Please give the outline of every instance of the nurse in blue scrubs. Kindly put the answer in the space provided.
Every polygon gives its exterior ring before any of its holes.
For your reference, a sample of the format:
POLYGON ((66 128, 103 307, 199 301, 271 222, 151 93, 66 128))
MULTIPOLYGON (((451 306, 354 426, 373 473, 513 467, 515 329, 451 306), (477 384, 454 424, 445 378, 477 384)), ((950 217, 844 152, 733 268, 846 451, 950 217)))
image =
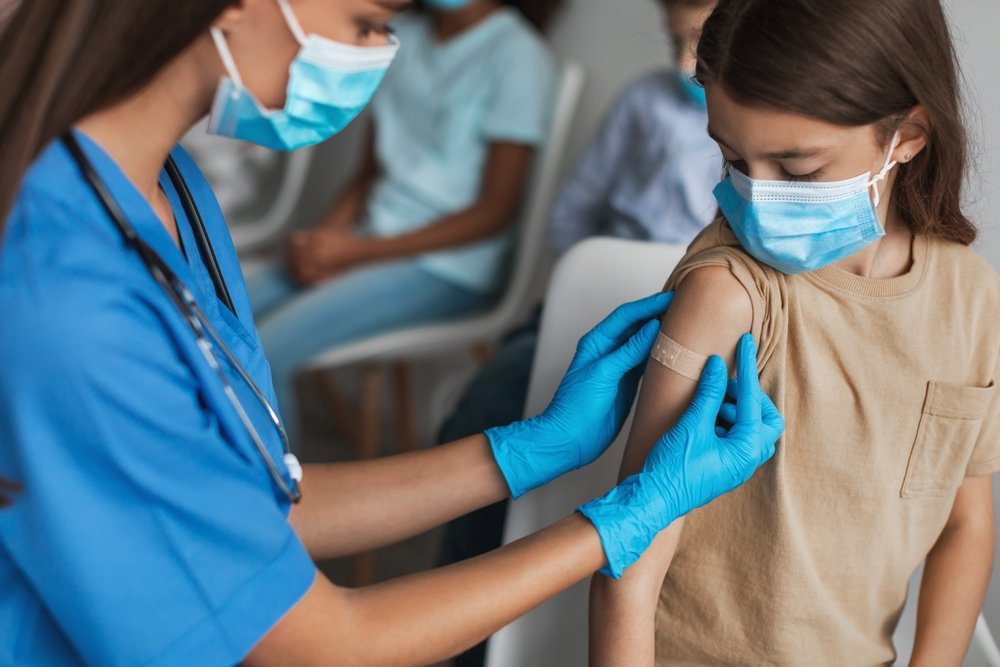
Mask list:
POLYGON ((29 0, 0 22, 0 422, 0 504, 14 500, 0 515, 0 665, 391 665, 432 663, 464 649, 596 569, 618 577, 671 521, 743 483, 772 453, 783 422, 757 383, 752 339, 742 342, 732 385, 723 360, 711 359, 686 414, 655 447, 643 471, 542 532, 469 562, 360 590, 339 589, 319 573, 312 561, 387 546, 506 496, 519 496, 599 457, 625 420, 669 294, 622 306, 581 341, 574 360, 549 408, 533 418, 431 450, 375 461, 300 467, 288 450, 237 259, 215 199, 196 166, 176 142, 208 112, 215 132, 282 150, 324 141, 351 120, 369 100, 398 46, 384 26, 401 4, 390 0, 29 0))

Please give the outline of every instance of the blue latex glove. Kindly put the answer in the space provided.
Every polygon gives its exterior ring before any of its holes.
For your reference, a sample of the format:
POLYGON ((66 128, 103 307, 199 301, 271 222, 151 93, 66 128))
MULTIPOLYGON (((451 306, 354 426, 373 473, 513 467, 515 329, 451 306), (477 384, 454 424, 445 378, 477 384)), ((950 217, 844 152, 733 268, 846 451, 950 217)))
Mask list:
POLYGON ((734 406, 724 407, 728 375, 726 364, 717 356, 711 357, 705 367, 692 403, 675 426, 663 436, 651 451, 641 472, 628 478, 603 497, 583 505, 578 510, 592 522, 599 533, 608 563, 601 573, 619 578, 627 567, 638 560, 659 533, 680 517, 743 484, 775 452, 775 444, 784 429, 784 422, 771 400, 760 388, 756 366, 756 347, 750 334, 746 334, 738 345, 734 406), (721 411, 731 417, 732 427, 723 433, 717 432, 716 423, 721 411))
POLYGON ((581 339, 572 362, 550 404, 543 413, 529 419, 486 431, 495 457, 514 499, 564 474, 593 462, 607 449, 617 436, 630 412, 644 367, 658 333, 660 316, 668 309, 674 293, 661 293, 621 306, 581 339))

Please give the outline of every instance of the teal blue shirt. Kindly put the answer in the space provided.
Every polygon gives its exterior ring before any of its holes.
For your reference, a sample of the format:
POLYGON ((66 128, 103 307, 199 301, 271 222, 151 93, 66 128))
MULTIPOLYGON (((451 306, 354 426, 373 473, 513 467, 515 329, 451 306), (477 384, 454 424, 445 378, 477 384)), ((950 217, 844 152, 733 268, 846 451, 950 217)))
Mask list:
MULTIPOLYGON (((445 42, 437 42, 429 18, 421 14, 403 17, 394 26, 403 46, 373 102, 377 158, 382 172, 367 205, 368 224, 375 235, 388 236, 410 232, 471 206, 478 197, 490 143, 509 142, 538 146, 545 142, 549 126, 553 94, 557 80, 557 68, 541 37, 516 10, 506 8, 496 11, 479 24, 445 42)), ((480 292, 494 291, 503 281, 509 234, 455 250, 429 254, 419 259, 422 267, 461 286, 480 292)))

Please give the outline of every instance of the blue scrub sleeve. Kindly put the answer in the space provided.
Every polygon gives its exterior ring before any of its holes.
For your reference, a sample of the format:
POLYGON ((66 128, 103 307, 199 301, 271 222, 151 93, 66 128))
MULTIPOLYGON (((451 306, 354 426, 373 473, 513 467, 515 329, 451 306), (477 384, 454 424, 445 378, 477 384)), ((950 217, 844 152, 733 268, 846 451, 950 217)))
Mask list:
POLYGON ((58 290, 42 289, 43 298, 23 298, 23 304, 8 308, 0 352, 0 443, 0 474, 20 480, 25 490, 0 520, 2 545, 83 660, 93 665, 230 665, 238 663, 261 637, 306 593, 317 570, 291 528, 260 464, 220 435, 219 424, 205 403, 204 385, 190 365, 190 350, 177 316, 162 309, 162 295, 143 294, 141 289, 82 278, 58 290))
POLYGON ((533 145, 539 145, 545 142, 549 129, 556 85, 558 77, 552 59, 543 47, 525 41, 501 54, 503 62, 498 64, 499 75, 483 126, 483 135, 489 141, 503 141, 533 145))

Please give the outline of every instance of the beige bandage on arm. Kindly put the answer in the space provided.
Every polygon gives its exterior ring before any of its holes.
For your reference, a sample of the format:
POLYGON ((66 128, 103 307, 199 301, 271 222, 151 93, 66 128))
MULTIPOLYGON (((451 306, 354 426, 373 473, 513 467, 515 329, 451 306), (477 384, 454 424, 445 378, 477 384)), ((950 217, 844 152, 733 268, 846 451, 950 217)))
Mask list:
POLYGON ((695 381, 699 381, 703 369, 709 357, 692 351, 684 347, 661 332, 658 337, 651 354, 652 358, 667 368, 685 377, 695 381))

